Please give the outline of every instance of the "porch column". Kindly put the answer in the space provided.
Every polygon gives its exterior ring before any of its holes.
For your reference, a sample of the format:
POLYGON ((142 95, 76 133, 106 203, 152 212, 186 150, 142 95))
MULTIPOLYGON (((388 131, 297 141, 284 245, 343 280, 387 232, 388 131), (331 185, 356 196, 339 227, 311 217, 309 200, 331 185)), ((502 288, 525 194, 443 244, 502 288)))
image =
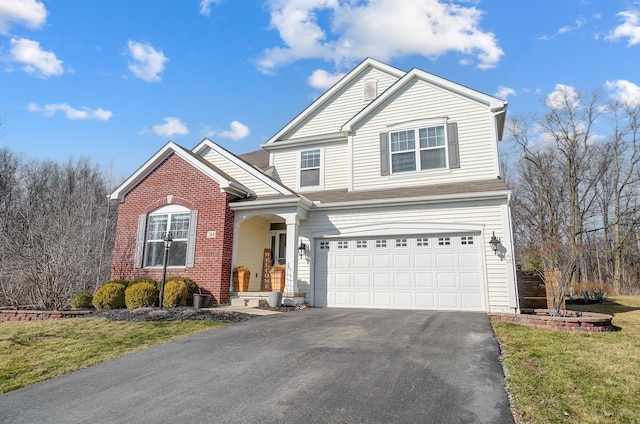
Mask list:
POLYGON ((297 292, 298 256, 297 248, 298 246, 298 232, 300 220, 296 213, 286 216, 286 283, 284 291, 284 296, 293 295, 297 292))
POLYGON ((238 290, 234 285, 233 276, 233 272, 237 264, 238 248, 240 232, 240 222, 237 222, 237 218, 235 223, 234 221, 233 239, 232 250, 232 264, 231 273, 229 277, 230 279, 230 292, 234 292, 238 290))

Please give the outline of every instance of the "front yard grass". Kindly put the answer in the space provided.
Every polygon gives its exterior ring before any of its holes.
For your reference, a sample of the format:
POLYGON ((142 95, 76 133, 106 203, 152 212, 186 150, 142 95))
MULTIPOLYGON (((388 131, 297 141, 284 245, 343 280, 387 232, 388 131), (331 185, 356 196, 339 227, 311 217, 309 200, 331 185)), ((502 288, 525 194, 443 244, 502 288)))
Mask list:
POLYGON ((570 309, 604 313, 614 316, 613 323, 619 330, 612 333, 572 333, 530 328, 514 324, 496 321, 491 324, 500 343, 505 367, 507 390, 511 397, 517 419, 522 423, 640 423, 640 296, 612 296, 603 304, 578 306, 570 305, 570 309))
POLYGON ((66 373, 80 369, 175 339, 224 325, 219 322, 207 320, 162 322, 116 322, 101 318, 80 318, 74 319, 0 323, 0 394, 66 373))

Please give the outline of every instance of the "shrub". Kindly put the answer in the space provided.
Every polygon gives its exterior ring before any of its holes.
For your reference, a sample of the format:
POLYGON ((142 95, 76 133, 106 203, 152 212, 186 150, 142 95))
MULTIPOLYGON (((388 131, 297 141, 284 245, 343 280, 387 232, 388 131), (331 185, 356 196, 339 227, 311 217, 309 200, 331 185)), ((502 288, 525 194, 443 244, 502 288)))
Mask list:
POLYGON ((86 309, 92 307, 93 295, 88 291, 81 291, 74 294, 70 302, 70 306, 75 309, 86 309))
POLYGON ((128 309, 135 309, 145 307, 150 307, 155 305, 159 298, 158 295, 158 290, 153 283, 143 281, 130 285, 125 292, 125 304, 128 309))
POLYGON ((102 310, 123 308, 125 305, 125 285, 115 282, 109 282, 98 288, 98 289, 93 297, 92 303, 97 310, 102 310))
POLYGON ((187 285, 184 281, 180 280, 174 280, 166 283, 164 290, 163 305, 167 307, 183 306, 186 305, 188 294, 188 290, 187 285))
POLYGON ((131 281, 123 279, 115 279, 107 282, 106 284, 111 283, 116 283, 121 284, 126 287, 125 288, 129 286, 131 283, 131 281))
POLYGON ((128 285, 131 285, 142 282, 150 283, 154 285, 154 287, 158 288, 159 286, 159 282, 156 280, 150 277, 139 277, 135 279, 131 281, 132 282, 128 285))
POLYGON ((198 285, 194 281, 188 277, 173 276, 167 278, 166 282, 173 281, 183 281, 187 286, 188 291, 187 302, 188 307, 193 305, 193 294, 200 292, 198 285))

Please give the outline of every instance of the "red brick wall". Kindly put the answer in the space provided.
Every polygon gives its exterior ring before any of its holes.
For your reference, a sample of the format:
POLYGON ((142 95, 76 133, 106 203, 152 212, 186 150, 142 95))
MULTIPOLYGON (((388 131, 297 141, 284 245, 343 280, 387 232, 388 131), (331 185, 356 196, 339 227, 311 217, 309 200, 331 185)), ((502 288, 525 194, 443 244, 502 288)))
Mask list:
POLYGON ((195 267, 170 267, 167 271, 167 276, 179 275, 191 278, 205 291, 211 294, 214 301, 218 303, 229 303, 229 296, 233 234, 233 214, 227 206, 236 196, 221 192, 217 183, 177 155, 172 154, 125 196, 125 200, 119 206, 111 278, 132 280, 138 277, 147 276, 160 280, 162 276, 162 269, 154 268, 134 268, 135 245, 139 215, 148 213, 166 204, 178 204, 188 208, 198 210, 198 217, 196 233, 195 267), (216 231, 216 238, 207 238, 207 231, 216 231))

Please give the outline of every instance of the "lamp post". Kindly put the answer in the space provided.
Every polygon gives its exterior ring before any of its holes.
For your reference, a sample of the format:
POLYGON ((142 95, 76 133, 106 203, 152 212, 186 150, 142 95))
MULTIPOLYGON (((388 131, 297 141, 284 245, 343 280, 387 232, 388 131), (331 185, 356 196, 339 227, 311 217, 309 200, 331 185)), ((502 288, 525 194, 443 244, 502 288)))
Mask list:
POLYGON ((163 240, 164 242, 163 270, 162 277, 159 294, 159 308, 162 309, 163 307, 163 303, 164 287, 166 280, 166 275, 168 256, 171 244, 173 240, 170 232, 168 232, 163 240))

